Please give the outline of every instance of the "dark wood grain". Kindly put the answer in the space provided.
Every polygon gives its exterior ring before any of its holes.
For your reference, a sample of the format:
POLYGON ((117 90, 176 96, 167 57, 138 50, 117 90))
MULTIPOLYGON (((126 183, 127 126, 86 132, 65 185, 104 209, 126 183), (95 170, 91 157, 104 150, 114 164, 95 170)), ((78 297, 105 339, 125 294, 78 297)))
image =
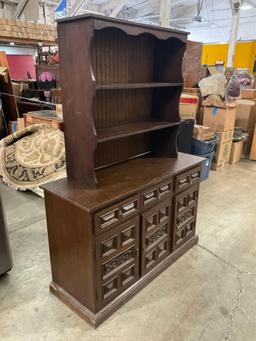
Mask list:
POLYGON ((75 312, 92 326, 96 328, 101 324, 109 317, 119 308, 124 304, 148 284, 162 272, 172 264, 190 249, 198 243, 198 236, 194 236, 177 250, 171 254, 161 262, 153 269, 140 278, 137 282, 130 287, 115 299, 108 304, 96 313, 93 313, 83 305, 79 301, 75 299, 64 289, 59 285, 53 282, 51 283, 50 288, 51 292, 57 297, 65 304, 75 312))
POLYGON ((125 124, 125 125, 116 126, 98 130, 97 133, 98 143, 107 141, 126 137, 144 133, 168 128, 168 127, 179 126, 180 122, 170 122, 152 121, 147 121, 145 122, 141 122, 125 124))
POLYGON ((94 95, 94 90, 93 81, 91 73, 91 65, 90 61, 91 55, 91 43, 93 35, 93 29, 89 22, 73 22, 68 25, 59 25, 58 28, 59 45, 61 58, 61 87, 63 102, 63 109, 64 123, 67 169, 67 174, 69 178, 85 184, 89 187, 95 186, 96 179, 94 169, 94 154, 97 142, 94 127, 92 103, 94 95))
POLYGON ((69 179, 85 183, 89 187, 95 187, 97 182, 94 169, 100 167, 107 166, 152 152, 154 156, 167 157, 177 157, 176 141, 178 128, 161 131, 160 126, 142 127, 141 122, 163 121, 171 123, 162 126, 162 128, 172 127, 172 122, 179 122, 179 99, 183 84, 181 69, 182 60, 185 49, 186 33, 177 31, 150 27, 118 20, 108 19, 102 16, 88 15, 74 19, 60 21, 58 26, 61 64, 64 122, 66 135, 67 173, 69 179), (130 139, 141 134, 140 143, 136 144, 130 139), (151 130, 160 132, 151 136, 144 134, 151 130), (126 143, 119 138, 131 137, 126 143), (105 142, 116 139, 115 144, 105 142), (98 134, 95 134, 95 127, 98 134))
POLYGON ((93 245, 92 236, 93 232, 92 217, 82 210, 56 196, 46 192, 45 200, 47 216, 47 224, 49 243, 51 258, 51 265, 53 281, 62 285, 69 294, 86 306, 91 310, 95 312, 96 304, 96 294, 94 286, 94 274, 93 245))
POLYGON ((59 24, 67 22, 84 20, 93 21, 95 31, 96 30, 101 30, 105 28, 112 28, 114 27, 120 29, 129 34, 135 35, 139 35, 147 32, 155 36, 160 39, 167 39, 172 33, 172 36, 179 37, 180 40, 186 41, 189 32, 183 31, 177 29, 164 27, 160 27, 152 25, 139 23, 111 17, 107 17, 107 16, 89 13, 89 14, 82 15, 73 17, 70 17, 58 20, 59 24))
POLYGON ((41 186, 47 191, 59 196, 88 211, 93 211, 101 208, 113 202, 114 197, 116 201, 126 196, 132 195, 138 191, 158 183, 168 178, 197 165, 200 165, 204 159, 200 157, 179 153, 177 158, 148 158, 136 159, 97 171, 98 183, 96 189, 89 189, 75 182, 68 181, 67 179, 63 179, 41 186))
POLYGON ((98 84, 96 86, 96 90, 104 90, 123 89, 133 89, 148 88, 152 88, 171 87, 178 87, 183 86, 183 83, 160 83, 154 82, 152 83, 121 83, 106 84, 102 85, 98 84))
POLYGON ((186 45, 186 33, 175 30, 138 24, 100 16, 89 15, 60 21, 58 30, 61 56, 61 68, 68 177, 43 186, 45 193, 48 231, 53 282, 49 289, 65 303, 94 326, 98 326, 119 307, 197 242, 195 232, 198 192, 203 158, 177 152, 177 135, 180 127, 179 100, 182 89, 182 80, 181 64, 186 45))

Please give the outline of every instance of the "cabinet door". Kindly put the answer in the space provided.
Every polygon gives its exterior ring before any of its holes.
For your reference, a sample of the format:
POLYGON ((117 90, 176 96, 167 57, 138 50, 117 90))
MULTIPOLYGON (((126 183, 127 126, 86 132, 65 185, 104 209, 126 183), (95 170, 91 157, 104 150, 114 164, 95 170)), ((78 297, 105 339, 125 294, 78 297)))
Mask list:
POLYGON ((198 196, 198 192, 199 186, 195 185, 178 195, 174 199, 174 219, 173 224, 174 228, 172 246, 174 251, 177 249, 193 236, 194 236, 195 232, 196 220, 197 210, 198 196))
POLYGON ((139 218, 138 216, 116 228, 111 231, 100 236, 96 240, 96 252, 97 274, 97 301, 100 308, 112 300, 136 281, 139 277, 139 218))
POLYGON ((148 272, 166 257, 167 257, 169 253, 170 232, 171 210, 171 200, 168 200, 155 207, 149 210, 142 214, 142 226, 141 241, 142 245, 141 252, 141 271, 142 275, 148 272))

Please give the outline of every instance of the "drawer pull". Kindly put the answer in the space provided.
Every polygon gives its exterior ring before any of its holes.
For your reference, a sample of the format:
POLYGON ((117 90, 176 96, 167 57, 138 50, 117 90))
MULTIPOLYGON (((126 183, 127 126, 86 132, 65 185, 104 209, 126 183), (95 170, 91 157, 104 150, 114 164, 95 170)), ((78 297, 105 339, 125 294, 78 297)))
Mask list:
POLYGON ((122 206, 122 209, 126 212, 131 210, 135 208, 135 202, 132 202, 126 205, 122 206))
POLYGON ((159 199, 158 198, 157 190, 153 190, 153 191, 146 193, 143 195, 143 203, 146 204, 147 204, 154 201, 155 200, 159 199))
POLYGON ((144 195, 144 196, 146 200, 148 200, 154 197, 155 197, 155 193, 153 192, 151 192, 144 195))
POLYGON ((193 179, 199 178, 199 172, 192 174, 191 177, 193 179))
POLYGON ((101 226, 104 227, 108 225, 116 222, 117 220, 118 222, 118 210, 114 210, 116 211, 113 211, 102 216, 101 217, 101 226))
POLYGON ((167 185, 160 187, 160 191, 161 193, 165 192, 169 190, 169 184, 165 184, 167 185))
POLYGON ((190 178, 186 177, 182 179, 179 179, 179 186, 181 187, 185 185, 189 184, 189 179, 190 178))
POLYGON ((103 216, 102 215, 102 220, 105 222, 110 220, 114 218, 115 218, 115 212, 116 211, 112 212, 103 216))

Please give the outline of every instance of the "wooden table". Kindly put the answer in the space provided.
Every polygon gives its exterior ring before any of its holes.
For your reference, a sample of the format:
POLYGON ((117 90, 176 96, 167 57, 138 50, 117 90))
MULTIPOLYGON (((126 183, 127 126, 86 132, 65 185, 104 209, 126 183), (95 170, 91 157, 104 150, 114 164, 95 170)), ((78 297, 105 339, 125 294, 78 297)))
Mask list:
POLYGON ((35 124, 39 124, 42 123, 50 125, 55 128, 57 128, 63 131, 63 120, 57 117, 56 111, 48 110, 39 110, 41 111, 37 111, 29 112, 23 115, 24 117, 24 123, 25 127, 35 124))

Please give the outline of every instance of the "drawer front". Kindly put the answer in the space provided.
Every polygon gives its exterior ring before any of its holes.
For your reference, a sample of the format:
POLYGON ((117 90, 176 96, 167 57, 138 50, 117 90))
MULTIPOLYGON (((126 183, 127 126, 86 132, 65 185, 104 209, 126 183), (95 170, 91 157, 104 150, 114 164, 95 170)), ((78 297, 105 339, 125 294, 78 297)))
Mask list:
POLYGON ((140 207, 139 195, 135 195, 113 205, 105 209, 98 212, 94 215, 95 233, 99 232, 104 231, 118 224, 119 224, 135 215, 135 214, 139 213, 140 207))
POLYGON ((168 200, 142 214, 142 227, 141 240, 142 244, 141 261, 141 269, 142 275, 149 271, 166 257, 168 256, 170 247, 170 232, 171 210, 171 200, 168 200))
POLYGON ((173 246, 173 250, 175 250, 182 246, 182 245, 192 237, 195 235, 195 224, 196 224, 195 220, 194 220, 184 225, 180 230, 176 230, 175 232, 173 246))
POLYGON ((196 218, 197 212, 198 194, 199 186, 195 185, 188 190, 176 196, 174 200, 174 218, 173 216, 174 221, 173 226, 174 226, 172 247, 173 245, 173 252, 182 245, 188 240, 195 234, 196 218))
POLYGON ((136 217, 107 233, 96 238, 97 280, 98 283, 97 294, 99 308, 103 306, 113 299, 139 279, 139 217, 136 217))
POLYGON ((192 206, 197 204, 198 199, 198 195, 199 187, 200 186, 196 185, 194 186, 193 186, 187 190, 176 196, 175 195, 174 204, 174 211, 176 215, 179 215, 186 211, 188 208, 192 206))
POLYGON ((170 179, 142 192, 141 198, 141 202, 142 208, 146 207, 147 208, 155 204, 156 204, 169 195, 171 195, 173 191, 173 183, 172 179, 170 179))
POLYGON ((191 186, 200 182, 201 168, 201 166, 194 168, 184 173, 177 175, 175 179, 175 192, 179 192, 185 190, 191 186))

